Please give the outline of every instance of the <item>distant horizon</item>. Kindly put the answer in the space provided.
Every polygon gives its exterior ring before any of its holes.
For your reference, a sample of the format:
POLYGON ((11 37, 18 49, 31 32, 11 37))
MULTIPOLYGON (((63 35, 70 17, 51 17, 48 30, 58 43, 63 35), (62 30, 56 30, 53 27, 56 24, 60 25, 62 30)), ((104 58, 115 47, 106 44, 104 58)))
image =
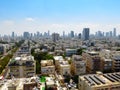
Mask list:
POLYGON ((119 6, 120 1, 118 0, 10 0, 1 0, 0 3, 0 34, 5 34, 7 35, 12 33, 12 31, 13 31, 19 35, 26 31, 33 33, 35 33, 38 31, 42 33, 46 32, 50 29, 51 33, 56 32, 62 34, 63 30, 64 31, 67 33, 71 31, 73 31, 76 33, 81 33, 84 27, 86 27, 90 28, 90 33, 93 34, 97 31, 105 31, 103 32, 113 31, 113 28, 116 28, 117 32, 117 35, 120 34, 120 11, 119 13, 120 4, 119 6))
MULTIPOLYGON (((17 36, 21 36, 22 35, 23 37, 24 33, 24 32, 28 32, 29 34, 33 34, 33 37, 35 33, 37 35, 38 32, 40 32, 38 33, 44 35, 46 32, 48 35, 48 31, 49 31, 49 35, 53 35, 51 34, 56 33, 60 34, 60 36, 63 36, 63 33, 63 32, 64 32, 64 35, 68 35, 67 36, 72 33, 70 32, 73 31, 75 36, 76 33, 78 36, 79 33, 83 34, 83 30, 80 32, 78 32, 78 33, 73 30, 72 30, 68 32, 67 32, 63 31, 62 32, 62 33, 56 32, 51 32, 50 30, 42 32, 39 31, 30 32, 28 31, 24 31, 20 34, 18 34, 18 33, 13 31, 9 34, 0 34, 2 36, 6 36, 4 35, 11 36, 12 36, 13 32, 14 32, 15 37, 17 34, 17 36)), ((113 30, 112 30, 108 31, 101 31, 99 30, 94 33, 88 33, 91 35, 97 35, 95 34, 99 32, 100 31, 103 35, 103 32, 105 37, 107 32, 107 35, 109 32, 109 35, 111 31, 112 31, 112 36, 114 34, 114 27, 113 30)), ((117 33, 117 30, 116 32, 116 36, 120 35, 120 34, 117 33)), ((90 28, 88 27, 84 27, 83 29, 85 28, 89 28, 90 31, 90 28)), ((115 29, 116 29, 116 28, 115 27, 115 29)))

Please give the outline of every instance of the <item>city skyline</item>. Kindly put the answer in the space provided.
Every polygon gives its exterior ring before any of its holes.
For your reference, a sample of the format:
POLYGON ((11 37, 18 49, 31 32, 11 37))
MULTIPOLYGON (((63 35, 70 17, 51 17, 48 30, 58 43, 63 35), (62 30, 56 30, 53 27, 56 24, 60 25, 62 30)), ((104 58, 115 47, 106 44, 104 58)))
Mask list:
POLYGON ((113 28, 116 28, 117 32, 117 36, 120 32, 120 21, 119 23, 120 20, 119 15, 120 17, 119 8, 120 8, 119 3, 120 1, 116 0, 91 0, 57 0, 59 1, 53 0, 22 0, 18 1, 14 0, 11 1, 7 0, 1 0, 0 3, 0 29, 1 33, 0 34, 11 34, 12 31, 17 32, 17 34, 21 34, 25 31, 27 31, 33 33, 38 31, 42 33, 46 32, 50 29, 51 33, 56 32, 62 34, 63 31, 67 32, 67 33, 71 31, 75 31, 75 33, 81 33, 84 27, 85 28, 90 28, 90 33, 94 33, 97 31, 113 31, 113 28))

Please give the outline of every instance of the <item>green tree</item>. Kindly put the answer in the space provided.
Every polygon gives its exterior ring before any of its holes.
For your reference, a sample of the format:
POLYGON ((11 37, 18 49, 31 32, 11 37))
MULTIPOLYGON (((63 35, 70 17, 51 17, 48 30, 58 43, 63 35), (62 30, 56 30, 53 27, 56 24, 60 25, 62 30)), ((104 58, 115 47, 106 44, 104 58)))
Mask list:
POLYGON ((85 49, 81 48, 77 50, 77 55, 82 55, 82 54, 85 49))
POLYGON ((34 53, 34 51, 32 55, 34 56, 34 57, 36 61, 36 73, 39 74, 40 74, 41 67, 40 69, 41 66, 40 65, 41 60, 47 60, 52 59, 53 61, 53 56, 47 53, 48 52, 44 52, 34 53))

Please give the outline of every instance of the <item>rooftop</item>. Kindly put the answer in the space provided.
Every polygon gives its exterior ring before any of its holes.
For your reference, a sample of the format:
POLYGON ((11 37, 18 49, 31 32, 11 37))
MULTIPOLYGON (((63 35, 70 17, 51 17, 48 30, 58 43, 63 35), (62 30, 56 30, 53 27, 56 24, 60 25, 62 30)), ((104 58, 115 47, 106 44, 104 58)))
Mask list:
POLYGON ((46 77, 46 85, 54 85, 55 83, 53 78, 51 77, 46 77))
POLYGON ((60 61, 59 64, 60 62, 60 66, 70 66, 68 62, 69 61, 60 61))
POLYGON ((34 61, 34 57, 30 55, 29 56, 25 55, 20 56, 22 57, 15 57, 10 60, 9 66, 14 66, 18 65, 16 66, 21 65, 29 65, 27 66, 32 65, 33 65, 34 61), (22 62, 21 63, 21 61, 22 61, 22 62))
POLYGON ((85 80, 88 84, 89 85, 94 87, 95 86, 99 86, 104 85, 102 86, 115 83, 119 83, 120 85, 120 73, 109 73, 107 74, 101 74, 103 75, 94 74, 88 75, 80 76, 80 79, 85 80))
POLYGON ((74 55, 72 56, 73 60, 78 61, 82 61, 82 57, 79 55, 74 55))
POLYGON ((115 55, 114 57, 113 55, 113 59, 118 60, 120 60, 120 56, 119 55, 115 55))
POLYGON ((57 60, 64 60, 62 56, 54 56, 54 59, 57 60))
POLYGON ((47 66, 53 66, 54 64, 53 65, 53 60, 41 60, 41 65, 42 67, 47 66))
POLYGON ((104 61, 109 62, 113 61, 111 60, 113 59, 104 59, 104 61))
POLYGON ((99 55, 99 53, 94 51, 87 52, 91 55, 99 55))
MULTIPOLYGON (((0 90, 8 90, 8 87, 16 87, 16 90, 23 90, 23 88, 25 84, 28 85, 30 84, 31 86, 31 84, 40 83, 39 78, 40 77, 32 77, 30 78, 19 78, 9 79, 5 82, 4 83, 0 88, 0 90)), ((40 88, 45 87, 43 86, 45 85, 40 85, 40 88)), ((43 82, 41 83, 43 84, 43 82)))

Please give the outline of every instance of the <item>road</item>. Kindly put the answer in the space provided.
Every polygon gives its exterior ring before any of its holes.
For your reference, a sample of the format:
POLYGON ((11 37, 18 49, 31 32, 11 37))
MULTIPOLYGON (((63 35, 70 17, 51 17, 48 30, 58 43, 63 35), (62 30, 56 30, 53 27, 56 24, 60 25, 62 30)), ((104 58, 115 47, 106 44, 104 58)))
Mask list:
POLYGON ((12 52, 10 51, 14 50, 12 48, 11 50, 4 54, 0 59, 1 60, 6 56, 12 52))
MULTIPOLYGON (((8 69, 9 71, 8 66, 8 64, 7 64, 2 75, 3 75, 4 78, 6 78, 9 73, 8 69)), ((2 57, 0 59, 1 60, 6 56, 9 54, 11 54, 13 49, 12 49, 9 51, 2 57)), ((8 61, 8 63, 9 63, 9 62, 8 61)))

